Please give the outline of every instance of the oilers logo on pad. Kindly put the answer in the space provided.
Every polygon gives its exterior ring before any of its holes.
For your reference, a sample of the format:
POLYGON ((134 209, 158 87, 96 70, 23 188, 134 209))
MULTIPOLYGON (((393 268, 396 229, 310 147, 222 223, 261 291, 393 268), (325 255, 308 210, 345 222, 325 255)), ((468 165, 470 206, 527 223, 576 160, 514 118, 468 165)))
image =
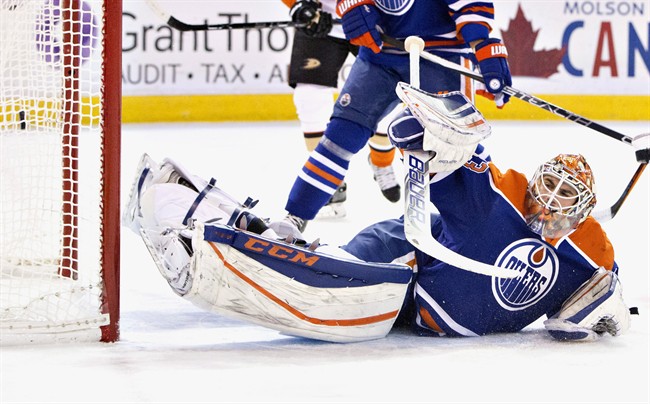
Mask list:
POLYGON ((516 270, 521 273, 518 277, 511 279, 493 278, 492 283, 493 294, 500 306, 507 310, 514 311, 525 309, 538 302, 550 291, 558 277, 559 261, 553 249, 539 239, 523 239, 515 242, 506 247, 497 259, 495 266, 516 270))
POLYGON ((406 13, 413 5, 415 0, 375 0, 375 5, 380 9, 387 14, 394 15, 402 15, 406 13))

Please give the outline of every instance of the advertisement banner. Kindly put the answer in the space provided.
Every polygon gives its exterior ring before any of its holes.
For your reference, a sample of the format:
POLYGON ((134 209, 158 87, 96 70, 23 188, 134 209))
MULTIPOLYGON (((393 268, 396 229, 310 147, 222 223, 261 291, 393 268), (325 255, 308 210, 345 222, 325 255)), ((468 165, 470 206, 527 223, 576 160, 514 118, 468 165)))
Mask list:
POLYGON ((502 38, 508 49, 514 84, 531 92, 547 94, 609 94, 648 95, 650 90, 650 4, 646 1, 632 1, 547 0, 543 1, 495 1, 497 27, 493 35, 502 38))
MULTIPOLYGON (((235 94, 266 94, 289 93, 292 89, 286 84, 294 28, 290 27, 182 32, 170 27, 142 1, 124 2, 123 23, 123 66, 122 71, 124 95, 235 94)), ((178 19, 189 24, 224 24, 265 21, 289 21, 288 8, 279 0, 245 1, 169 1, 159 0, 160 7, 178 19)))
MULTIPOLYGON (((590 103, 606 102, 600 108, 607 114, 611 108, 609 97, 622 97, 626 110, 637 109, 621 120, 648 116, 650 85, 650 4, 645 0, 566 0, 512 1, 494 1, 496 18, 491 36, 502 38, 508 49, 514 87, 531 94, 570 97, 569 102, 575 102, 578 97, 595 97, 590 103)), ((291 89, 287 84, 288 67, 291 51, 293 28, 285 27, 182 32, 168 26, 165 20, 153 11, 146 1, 124 1, 123 26, 123 94, 127 97, 183 96, 183 104, 196 97, 231 97, 225 106, 232 106, 236 96, 280 96, 282 109, 290 104, 291 89)), ((158 6, 168 14, 187 24, 224 24, 290 20, 287 7, 279 0, 255 0, 239 1, 157 0, 158 6)), ((343 83, 353 60, 351 56, 340 73, 339 84, 343 83)), ((411 0, 391 0, 408 4, 411 0)), ((375 0, 380 3, 390 0, 375 0)))

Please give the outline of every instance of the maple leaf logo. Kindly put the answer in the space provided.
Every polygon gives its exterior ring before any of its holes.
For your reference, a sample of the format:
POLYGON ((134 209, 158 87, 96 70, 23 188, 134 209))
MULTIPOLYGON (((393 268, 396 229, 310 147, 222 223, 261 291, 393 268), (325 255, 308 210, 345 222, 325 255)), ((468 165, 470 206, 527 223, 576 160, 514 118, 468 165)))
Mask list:
POLYGON ((563 57, 566 52, 566 48, 536 51, 533 48, 540 30, 534 31, 530 21, 526 19, 519 3, 516 15, 510 22, 507 30, 501 30, 503 41, 508 49, 508 62, 513 76, 523 76, 547 78, 557 72, 563 57))

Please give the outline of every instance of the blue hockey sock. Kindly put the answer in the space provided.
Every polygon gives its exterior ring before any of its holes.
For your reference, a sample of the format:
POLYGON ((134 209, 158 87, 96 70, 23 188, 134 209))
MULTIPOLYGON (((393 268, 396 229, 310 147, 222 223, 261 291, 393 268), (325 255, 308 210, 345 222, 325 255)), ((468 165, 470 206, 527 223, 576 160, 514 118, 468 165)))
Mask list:
POLYGON ((321 141, 310 155, 293 185, 285 209, 290 213, 306 220, 312 220, 321 208, 326 204, 342 182, 347 171, 352 153, 336 145, 324 136, 321 141))

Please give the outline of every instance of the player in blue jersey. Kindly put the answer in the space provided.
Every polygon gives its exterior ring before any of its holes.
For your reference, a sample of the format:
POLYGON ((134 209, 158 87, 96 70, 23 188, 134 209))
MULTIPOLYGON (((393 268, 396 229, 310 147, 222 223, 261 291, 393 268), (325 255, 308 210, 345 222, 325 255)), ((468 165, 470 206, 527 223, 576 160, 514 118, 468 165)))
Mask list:
MULTIPOLYGON (((502 88, 512 83, 505 48, 498 39, 489 37, 494 14, 492 2, 439 0, 341 0, 337 2, 337 12, 341 17, 346 37, 352 43, 361 47, 334 108, 334 112, 321 140, 299 173, 291 190, 285 207, 288 213, 285 218, 270 224, 278 234, 301 237, 300 229, 304 229, 306 221, 313 219, 319 210, 330 198, 344 180, 351 158, 365 146, 381 118, 399 103, 394 91, 397 82, 409 80, 409 59, 407 54, 382 42, 379 31, 402 40, 412 35, 421 37, 425 42, 425 50, 468 68, 474 59, 489 85, 488 91, 495 96, 499 106, 508 102, 508 97, 501 92, 502 88)), ((422 89, 432 93, 460 91, 472 99, 474 91, 472 81, 445 68, 423 61, 420 67, 422 89)))
MULTIPOLYGON (((293 22, 308 25, 296 29, 294 33, 289 70, 288 83, 293 89, 293 99, 307 151, 312 152, 321 140, 332 114, 334 103, 334 94, 337 90, 340 71, 350 55, 357 55, 359 47, 351 44, 346 38, 341 24, 332 24, 332 16, 336 11, 336 0, 282 0, 290 9, 290 15, 293 22)), ((389 122, 385 121, 368 143, 369 147, 368 159, 375 180, 384 196, 393 203, 400 199, 400 187, 392 167, 395 151, 386 134, 386 129, 389 122)), ((318 213, 317 217, 322 218, 342 217, 346 215, 344 204, 347 194, 347 184, 343 181, 327 203, 318 213)))

